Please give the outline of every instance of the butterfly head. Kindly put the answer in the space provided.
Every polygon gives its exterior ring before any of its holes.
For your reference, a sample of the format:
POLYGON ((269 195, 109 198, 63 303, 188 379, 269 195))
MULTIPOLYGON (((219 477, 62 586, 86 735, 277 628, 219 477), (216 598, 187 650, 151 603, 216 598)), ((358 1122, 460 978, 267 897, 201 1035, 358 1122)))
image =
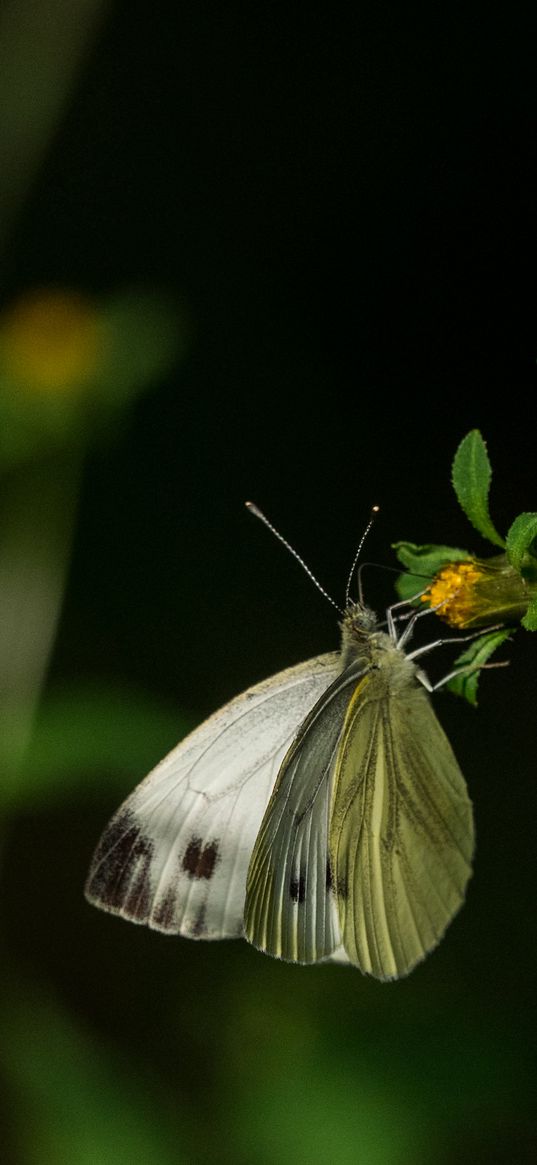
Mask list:
POLYGON ((342 637, 342 654, 345 663, 357 657, 363 657, 367 658, 371 655, 372 638, 377 629, 377 619, 375 613, 360 602, 351 602, 346 606, 340 625, 342 637))

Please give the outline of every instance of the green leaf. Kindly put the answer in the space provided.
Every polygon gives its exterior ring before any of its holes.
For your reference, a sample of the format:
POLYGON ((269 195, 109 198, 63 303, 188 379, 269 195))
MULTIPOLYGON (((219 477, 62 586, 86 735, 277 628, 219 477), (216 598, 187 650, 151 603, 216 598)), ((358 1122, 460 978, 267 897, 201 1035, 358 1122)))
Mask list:
POLYGON ((507 535, 506 544, 507 555, 511 564, 516 570, 521 571, 524 564, 523 560, 528 555, 535 555, 535 545, 537 537, 537 512, 526 512, 520 514, 513 522, 507 535))
POLYGON ((464 437, 457 450, 452 465, 452 482, 460 505, 469 520, 482 536, 495 545, 504 547, 504 541, 496 530, 489 515, 488 498, 492 471, 485 443, 479 431, 474 429, 464 437))
POLYGON ((417 606, 419 601, 419 597, 427 583, 422 577, 410 574, 400 574, 396 580, 395 585, 395 590, 401 601, 408 602, 414 601, 417 606))
POLYGON ((499 648, 504 641, 510 637, 511 632, 507 630, 497 630, 478 637, 455 661, 455 666, 461 670, 445 685, 451 692, 466 699, 472 706, 477 706, 477 691, 480 675, 480 671, 486 664, 491 655, 499 648))
POLYGON ((521 620, 522 626, 529 631, 537 631, 537 596, 535 596, 530 602, 526 613, 521 620))
POLYGON ((407 569, 408 573, 399 575, 395 585, 399 597, 404 600, 411 600, 423 590, 434 575, 447 563, 466 560, 472 557, 467 551, 456 548, 441 545, 425 544, 421 546, 405 541, 400 541, 391 545, 400 561, 407 569))
POLYGON ((467 551, 457 548, 442 545, 426 544, 420 546, 407 541, 400 541, 392 545, 400 562, 409 570, 414 573, 420 573, 427 578, 433 576, 444 565, 450 562, 455 562, 469 559, 473 556, 467 551))

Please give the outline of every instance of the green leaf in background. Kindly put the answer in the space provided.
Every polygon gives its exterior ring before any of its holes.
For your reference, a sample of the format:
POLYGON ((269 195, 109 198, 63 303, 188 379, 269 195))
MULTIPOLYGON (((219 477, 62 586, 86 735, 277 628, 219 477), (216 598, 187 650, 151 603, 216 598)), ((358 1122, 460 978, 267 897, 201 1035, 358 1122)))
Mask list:
POLYGON ((488 507, 488 496, 492 472, 485 443, 479 431, 472 429, 461 442, 455 455, 452 468, 452 483, 461 507, 470 521, 483 537, 498 546, 503 547, 505 542, 497 532, 490 517, 488 507))
POLYGON ((462 670, 445 685, 451 692, 464 698, 473 706, 477 706, 477 692, 481 669, 485 666, 490 657, 512 633, 507 630, 496 630, 477 639, 456 659, 456 666, 462 670))
POLYGON ((400 1097, 388 1072, 383 1077, 365 1070, 352 1076, 358 1086, 350 1099, 348 1072, 336 1057, 306 1056, 301 1048, 282 1059, 281 1069, 266 1082, 262 1092, 252 1095, 253 1089, 244 1090, 235 1103, 243 1161, 254 1160, 265 1165, 325 1165, 333 1160, 342 1165, 422 1165, 432 1160, 431 1151, 433 1138, 429 1114, 422 1114, 415 1099, 400 1097))
POLYGON ((190 338, 191 325, 184 303, 156 290, 133 287, 111 295, 101 301, 99 360, 94 372, 93 385, 105 416, 112 400, 115 407, 127 404, 132 397, 164 375, 184 357, 190 338))
POLYGON ((37 714, 30 743, 15 782, 0 783, 0 805, 5 811, 62 802, 74 797, 83 803, 124 796, 193 726, 193 719, 161 707, 159 703, 144 694, 119 687, 86 685, 50 693, 45 697, 37 714))
POLYGON ((418 545, 407 541, 400 541, 391 545, 396 552, 399 560, 409 573, 401 574, 396 581, 396 590, 402 600, 411 600, 423 590, 432 578, 445 564, 470 559, 471 555, 467 551, 456 548, 431 544, 418 545))
POLYGON ((517 570, 523 572, 526 564, 525 559, 529 556, 534 557, 534 562, 529 564, 537 571, 537 558, 535 551, 537 536, 537 513, 526 512, 520 514, 512 523, 506 538, 506 547, 507 555, 512 566, 517 570))
POLYGON ((30 984, 22 989, 18 978, 16 986, 3 985, 0 1013, 2 1028, 0 1059, 10 1095, 9 1116, 13 1124, 10 1137, 23 1165, 133 1165, 185 1165, 193 1161, 194 1139, 190 1131, 189 1110, 173 1101, 151 1078, 143 1062, 132 1063, 97 1045, 94 1037, 80 1029, 58 1003, 30 984))

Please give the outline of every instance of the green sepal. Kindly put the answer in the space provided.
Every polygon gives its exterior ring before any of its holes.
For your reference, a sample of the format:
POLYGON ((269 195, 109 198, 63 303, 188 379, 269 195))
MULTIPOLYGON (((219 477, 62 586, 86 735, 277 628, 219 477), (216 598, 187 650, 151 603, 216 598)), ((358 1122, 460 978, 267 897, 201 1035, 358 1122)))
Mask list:
POLYGON ((462 440, 455 454, 452 469, 452 482, 459 504, 470 521, 483 537, 495 545, 503 547, 505 543, 494 527, 488 510, 488 497, 492 473, 485 443, 479 431, 473 429, 462 440))
POLYGON ((523 512, 513 522, 506 537, 506 547, 507 555, 512 566, 522 573, 526 564, 524 560, 529 556, 536 560, 531 566, 537 566, 537 512, 523 512))
POLYGON ((477 691, 481 670, 491 656, 512 633, 507 630, 495 630, 476 639, 455 661, 455 666, 462 670, 445 685, 451 692, 465 699, 473 706, 477 706, 477 691))
POLYGON ((391 544, 400 562, 406 567, 407 573, 400 575, 394 585, 401 600, 411 600, 426 588, 428 583, 441 568, 448 563, 466 560, 472 557, 467 551, 442 545, 426 544, 420 546, 404 540, 391 544))

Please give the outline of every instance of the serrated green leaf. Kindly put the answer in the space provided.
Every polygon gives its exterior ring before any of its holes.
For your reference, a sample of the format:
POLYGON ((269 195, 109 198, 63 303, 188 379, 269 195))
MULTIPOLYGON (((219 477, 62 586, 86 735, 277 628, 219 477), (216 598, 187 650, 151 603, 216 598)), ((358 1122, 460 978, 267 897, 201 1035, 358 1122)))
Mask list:
POLYGON ((530 602, 526 613, 521 621, 523 627, 529 631, 537 631, 537 595, 530 602))
POLYGON ((418 545, 405 541, 400 541, 392 545, 400 562, 406 567, 409 573, 401 574, 396 581, 395 586, 396 592, 402 600, 409 601, 422 592, 434 575, 447 563, 466 560, 472 557, 467 551, 457 548, 431 544, 418 545))
POLYGON ((537 512, 523 512, 513 522, 506 537, 506 550, 511 565, 521 572, 525 556, 536 552, 532 548, 537 538, 537 512))
POLYGON ((457 449, 452 466, 452 483, 460 505, 472 524, 482 536, 495 545, 503 547, 504 541, 496 530, 490 517, 488 506, 488 496, 492 474, 492 470, 483 438, 478 430, 472 430, 464 438, 457 449))
POLYGON ((420 573, 429 577, 433 575, 444 565, 450 562, 455 562, 469 559, 473 556, 467 551, 457 548, 433 544, 418 545, 404 540, 391 544, 400 562, 409 570, 415 573, 420 573))
POLYGON ((494 652, 499 648, 504 641, 510 637, 511 631, 497 630, 481 636, 474 641, 455 661, 455 666, 460 669, 459 674, 455 675, 446 685, 451 692, 465 699, 473 706, 477 706, 477 692, 480 675, 480 671, 494 652))

